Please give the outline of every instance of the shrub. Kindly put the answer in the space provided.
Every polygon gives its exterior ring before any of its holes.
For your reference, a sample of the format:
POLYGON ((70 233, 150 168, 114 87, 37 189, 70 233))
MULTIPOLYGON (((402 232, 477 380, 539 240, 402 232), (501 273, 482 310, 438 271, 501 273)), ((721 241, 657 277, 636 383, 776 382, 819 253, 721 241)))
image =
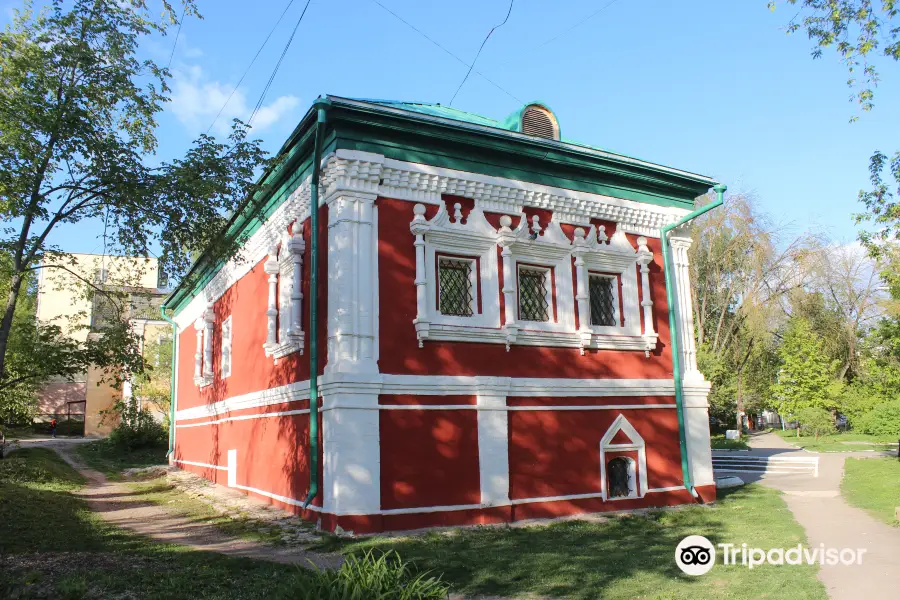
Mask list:
POLYGON ((438 577, 432 577, 425 573, 416 574, 400 558, 396 552, 389 552, 376 557, 372 550, 360 557, 352 555, 347 558, 339 570, 335 571, 315 569, 312 576, 306 575, 298 579, 290 597, 299 600, 349 600, 375 598, 394 600, 442 600, 448 597, 450 587, 438 577))
POLYGON ((835 432, 834 419, 830 412, 821 408, 807 407, 797 411, 796 418, 800 422, 802 430, 807 433, 812 433, 818 439, 819 435, 826 434, 830 434, 835 432))
POLYGON ((875 435, 900 437, 900 400, 896 400, 879 405, 861 417, 858 421, 857 430, 867 434, 875 435))
POLYGON ((142 448, 164 446, 168 441, 168 430, 148 412, 143 410, 134 403, 119 402, 113 410, 119 417, 119 422, 113 429, 108 437, 108 443, 122 450, 130 451, 142 448))

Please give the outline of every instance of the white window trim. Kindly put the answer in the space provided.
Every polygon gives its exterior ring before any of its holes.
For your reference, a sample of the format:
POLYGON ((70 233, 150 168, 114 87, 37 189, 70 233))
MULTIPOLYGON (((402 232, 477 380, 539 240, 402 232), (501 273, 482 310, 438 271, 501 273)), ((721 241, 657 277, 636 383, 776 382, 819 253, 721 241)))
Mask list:
POLYGON ((440 261, 443 259, 470 263, 469 279, 472 293, 472 298, 470 304, 472 315, 467 317, 455 315, 445 315, 440 312, 439 300, 440 288, 440 278, 436 273, 434 303, 436 313, 442 317, 442 320, 451 321, 455 321, 460 325, 470 325, 472 320, 481 316, 481 311, 479 311, 480 288, 479 281, 480 276, 479 259, 473 257, 469 257, 449 254, 440 252, 435 252, 436 268, 440 270, 440 261))
POLYGON ((624 416, 621 412, 610 426, 600 442, 601 497, 605 501, 625 500, 631 498, 641 498, 648 492, 647 463, 645 445, 645 441, 624 416), (607 481, 606 465, 608 461, 606 452, 615 453, 623 452, 634 451, 638 454, 637 466, 629 456, 632 472, 632 478, 635 483, 634 493, 627 496, 622 496, 614 498, 609 497, 607 481), (621 430, 631 442, 623 444, 613 444, 612 441, 621 430), (636 467, 638 471, 636 477, 633 471, 636 467))
POLYGON ((209 305, 202 315, 195 321, 194 325, 196 333, 196 342, 194 383, 201 388, 209 385, 213 382, 212 361, 212 338, 213 326, 215 319, 215 315, 211 305, 209 305))
POLYGON ((433 201, 440 207, 433 218, 425 219, 425 204, 414 204, 410 230, 415 237, 417 314, 413 321, 420 349, 427 340, 505 344, 508 351, 512 345, 579 348, 601 349, 644 351, 648 356, 658 340, 652 329, 652 303, 649 298, 647 272, 652 255, 646 247, 646 238, 639 238, 639 251, 632 247, 621 224, 609 240, 602 228, 577 228, 573 241, 564 234, 559 223, 553 220, 544 227, 533 216, 530 224, 521 212, 519 225, 513 231, 511 215, 501 215, 499 231, 487 221, 478 202, 465 220, 451 217, 445 203, 433 201), (481 269, 472 269, 480 279, 481 313, 474 309, 472 318, 443 315, 438 310, 436 256, 478 258, 481 269), (556 319, 547 322, 519 321, 518 274, 519 263, 528 268, 542 267, 551 270, 548 299, 552 311, 555 296, 556 319), (586 288, 588 270, 622 277, 621 291, 615 286, 617 316, 624 327, 591 327, 586 288), (638 295, 638 268, 640 264, 645 293, 642 302, 638 295), (498 301, 502 292, 505 304, 503 325, 498 301), (579 315, 584 314, 580 328, 575 325, 576 303, 579 315), (646 316, 645 331, 641 331, 641 309, 646 316), (620 295, 625 309, 619 314, 618 304, 620 295), (499 283, 502 268, 504 285, 501 291, 499 283), (578 285, 572 285, 574 271, 578 285))
POLYGON ((588 270, 588 293, 590 296, 590 277, 598 277, 612 280, 613 283, 612 287, 613 305, 614 319, 617 325, 608 326, 602 325, 595 325, 592 321, 592 315, 590 309, 590 298, 588 298, 588 321, 592 330, 597 333, 619 333, 623 331, 622 320, 622 316, 619 309, 619 278, 614 274, 598 272, 588 270))
POLYGON ((220 363, 221 373, 221 378, 226 379, 231 375, 232 367, 233 327, 232 329, 232 317, 230 314, 222 323, 220 327, 221 347, 221 359, 220 363))
POLYGON ((280 358, 296 352, 303 353, 304 347, 304 335, 302 327, 302 295, 301 291, 302 279, 302 264, 305 245, 298 223, 294 223, 297 230, 293 235, 285 235, 279 248, 276 244, 270 245, 268 258, 263 267, 268 276, 268 299, 266 315, 267 331, 267 339, 263 346, 266 356, 272 356, 276 361, 280 358))

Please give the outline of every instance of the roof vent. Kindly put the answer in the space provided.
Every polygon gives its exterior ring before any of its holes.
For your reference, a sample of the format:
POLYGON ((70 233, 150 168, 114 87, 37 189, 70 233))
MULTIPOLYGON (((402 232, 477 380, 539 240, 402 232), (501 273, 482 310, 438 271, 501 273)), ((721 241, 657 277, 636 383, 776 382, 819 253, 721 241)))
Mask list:
POLYGON ((521 131, 526 134, 547 139, 559 140, 559 129, 555 118, 550 111, 538 105, 531 105, 526 107, 522 114, 521 131))

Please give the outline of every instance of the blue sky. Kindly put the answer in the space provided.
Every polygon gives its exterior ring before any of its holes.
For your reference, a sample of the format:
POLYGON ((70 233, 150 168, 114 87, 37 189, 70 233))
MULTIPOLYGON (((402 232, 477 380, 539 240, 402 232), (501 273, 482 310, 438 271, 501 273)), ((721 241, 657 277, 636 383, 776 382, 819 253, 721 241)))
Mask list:
MULTIPOLYGON (((883 65, 875 110, 850 123, 857 107, 849 101, 846 70, 832 53, 815 62, 810 56, 810 43, 803 34, 786 36, 782 27, 793 14, 785 5, 772 14, 763 0, 670 2, 665 0, 516 0, 508 23, 490 37, 475 68, 509 93, 502 91, 473 72, 453 104, 457 108, 500 119, 526 101, 540 99, 555 111, 565 136, 640 158, 716 177, 734 190, 754 193, 764 211, 798 231, 811 229, 829 234, 837 242, 852 242, 857 232, 850 215, 860 209, 856 193, 867 184, 867 159, 875 149, 893 153, 900 130, 900 86, 896 64, 883 65), (570 31, 571 26, 608 4, 600 13, 570 31)), ((449 103, 467 68, 370 0, 313 0, 267 98, 254 132, 276 151, 315 97, 322 94, 449 103)), ((197 134, 207 129, 288 0, 265 0, 249 3, 232 0, 198 0, 204 19, 186 21, 174 54, 173 100, 160 119, 160 158, 180 155, 197 134)), ((450 3, 427 0, 378 0, 459 57, 471 62, 485 34, 507 14, 508 0, 460 0, 450 3)), ((305 2, 296 0, 214 129, 220 131, 233 115, 247 119, 305 2)), ((61 229, 52 241, 68 251, 99 251, 98 226, 61 229)), ((142 51, 166 64, 175 32, 168 37, 148 40, 142 51)))

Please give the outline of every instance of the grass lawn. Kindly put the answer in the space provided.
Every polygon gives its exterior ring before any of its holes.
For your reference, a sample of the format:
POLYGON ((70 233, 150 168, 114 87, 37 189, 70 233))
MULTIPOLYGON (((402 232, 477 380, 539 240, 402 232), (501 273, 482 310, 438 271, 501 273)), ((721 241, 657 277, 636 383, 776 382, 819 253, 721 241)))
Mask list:
POLYGON ((166 456, 168 446, 162 446, 150 448, 143 448, 131 451, 122 450, 105 439, 77 445, 75 449, 76 454, 90 467, 103 473, 111 479, 119 479, 122 470, 130 468, 136 468, 168 464, 166 456))
POLYGON ((695 578, 682 574, 674 562, 674 549, 682 538, 691 534, 703 534, 714 543, 744 543, 766 549, 807 543, 803 532, 776 491, 754 485, 720 492, 720 501, 714 506, 694 506, 675 511, 659 511, 646 516, 612 518, 605 522, 568 521, 533 527, 459 529, 404 537, 375 537, 353 540, 333 538, 326 542, 327 549, 350 553, 369 549, 394 550, 421 569, 442 573, 455 592, 470 595, 495 595, 517 597, 528 594, 581 599, 739 599, 827 599, 825 589, 817 579, 815 566, 762 566, 750 570, 745 567, 717 564, 709 574, 695 578))
POLYGON ((747 450, 751 447, 743 440, 730 440, 726 439, 724 434, 719 434, 711 436, 711 449, 738 450, 747 450))
POLYGON ((71 600, 86 598, 156 598, 164 600, 293 598, 292 583, 309 575, 296 567, 186 550, 173 546, 153 543, 107 524, 91 513, 83 501, 70 493, 83 484, 81 477, 49 449, 36 448, 16 451, 0 463, 0 598, 59 598, 71 600))
POLYGON ((897 451, 897 439, 887 436, 878 436, 849 432, 820 436, 817 441, 814 436, 804 435, 798 438, 795 430, 774 430, 774 432, 789 443, 811 451, 824 452, 850 452, 870 450, 885 451, 897 451))
POLYGON ((900 461, 895 458, 875 458, 855 459, 846 459, 844 475, 841 485, 841 491, 845 499, 851 504, 867 511, 876 517, 893 526, 900 527, 900 522, 896 519, 895 508, 900 506, 900 461))

